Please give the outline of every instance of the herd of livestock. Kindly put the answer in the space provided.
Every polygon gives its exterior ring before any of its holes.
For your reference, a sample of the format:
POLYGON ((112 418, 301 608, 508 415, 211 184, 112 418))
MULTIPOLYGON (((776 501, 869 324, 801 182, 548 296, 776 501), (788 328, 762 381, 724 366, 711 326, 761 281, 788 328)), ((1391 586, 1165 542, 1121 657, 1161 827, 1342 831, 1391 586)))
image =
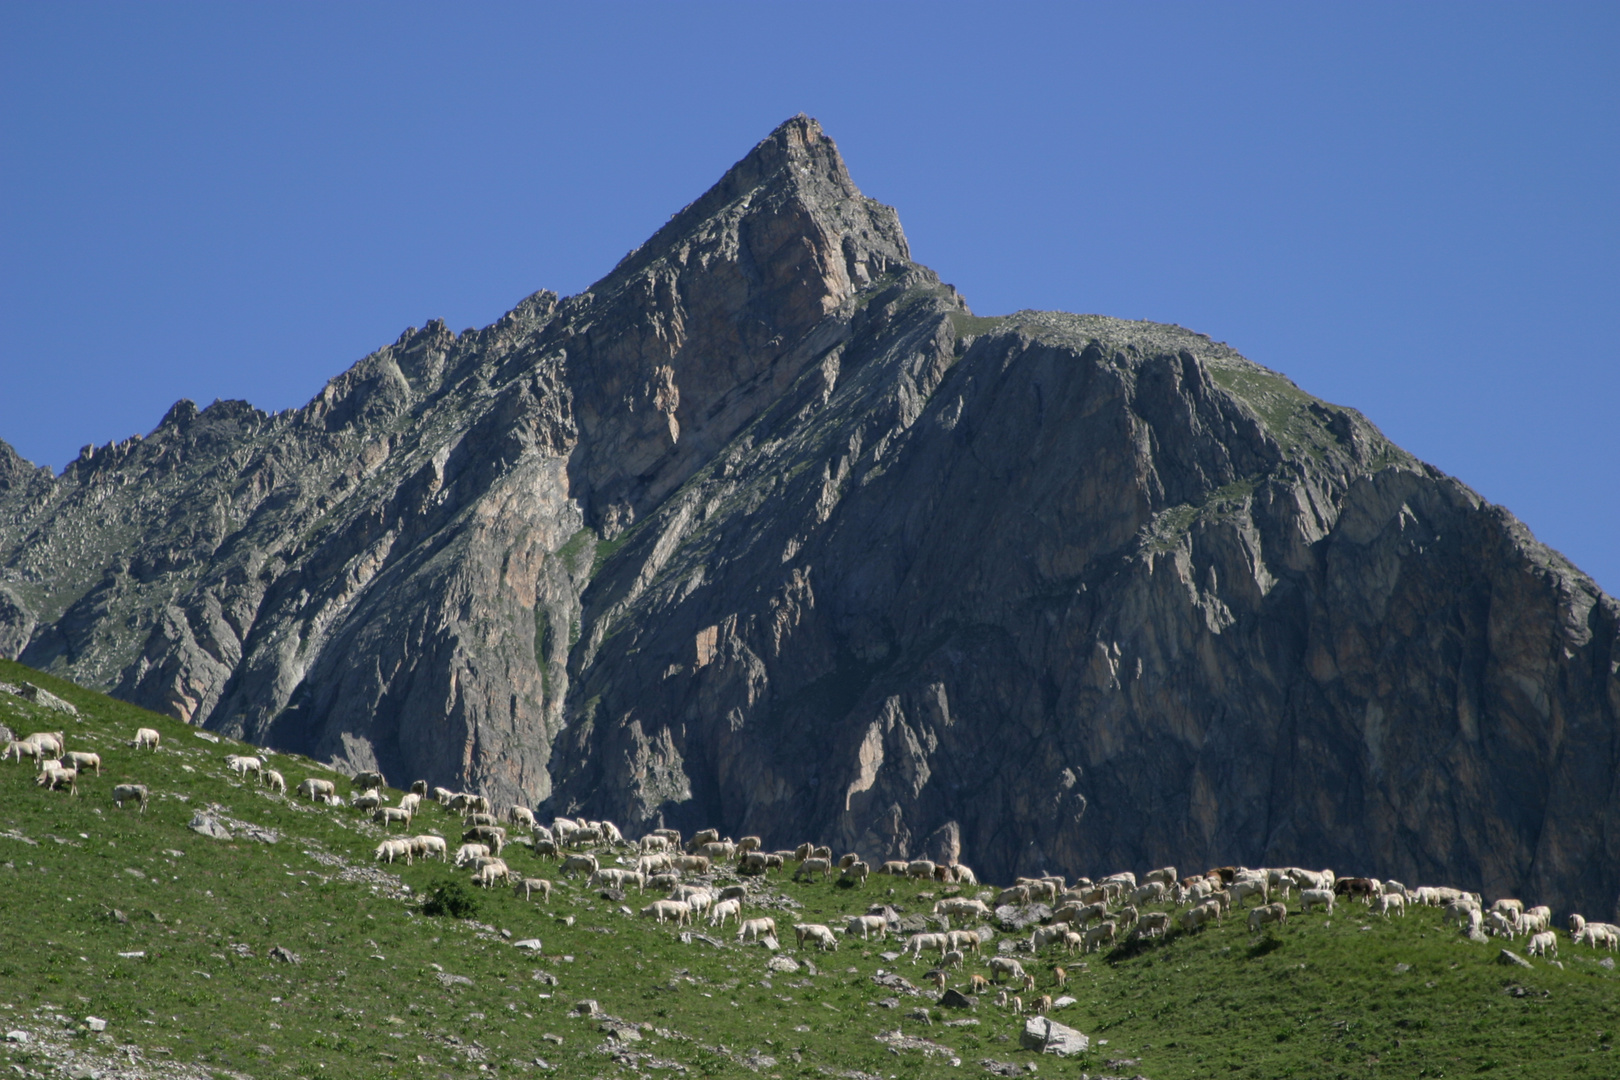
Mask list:
MULTIPOLYGON (((1185 877, 1165 866, 1138 877, 1131 871, 1069 883, 1062 877, 1019 878, 1012 886, 968 896, 964 887, 979 885, 968 866, 922 859, 885 861, 875 869, 852 852, 834 860, 832 849, 805 842, 794 849, 767 852, 756 835, 734 841, 709 828, 686 840, 678 830, 660 828, 630 842, 612 822, 557 818, 544 825, 528 807, 511 806, 498 818, 488 797, 416 783, 389 806, 383 776, 375 771, 355 773, 346 799, 334 780, 309 776, 295 787, 294 797, 370 813, 376 823, 408 832, 427 801, 460 818, 458 847, 436 832, 385 838, 374 851, 379 862, 436 858, 470 870, 477 886, 509 885, 526 898, 551 898, 551 881, 523 875, 505 862, 511 827, 534 860, 553 860, 562 875, 586 874, 588 888, 662 893, 639 912, 643 917, 684 926, 704 917, 712 928, 734 923, 740 941, 776 939, 776 922, 770 915, 743 918, 752 892, 736 878, 759 878, 794 865, 793 880, 835 880, 846 887, 863 885, 874 872, 946 885, 932 912, 938 931, 913 931, 902 946, 915 964, 926 953, 939 955, 930 977, 943 989, 947 971, 978 957, 1000 908, 1029 912, 1034 904, 1048 905, 1013 951, 1085 953, 1118 943, 1192 931, 1245 910, 1249 931, 1287 921, 1296 891, 1298 913, 1333 912, 1337 903, 1359 902, 1383 918, 1403 916, 1413 904, 1437 907, 1473 941, 1527 936, 1529 954, 1556 958, 1558 946, 1550 909, 1503 897, 1486 906, 1479 894, 1442 886, 1407 887, 1401 883, 1291 867, 1263 869, 1228 866, 1185 877)), ((67 750, 64 732, 39 732, 7 743, 0 760, 33 760, 40 788, 76 794, 81 775, 102 772, 98 753, 67 750)), ((897 926, 895 910, 879 903, 836 929, 820 924, 794 924, 797 946, 836 950, 840 936, 884 939, 897 926)), ((984 962, 990 977, 973 973, 969 984, 976 993, 1008 980, 1031 992, 1037 982, 1004 947, 984 962)), ((1620 927, 1571 914, 1566 924, 1573 943, 1611 950, 1620 949, 1620 927)), ((228 754, 225 765, 244 780, 250 775, 273 792, 287 795, 286 778, 257 756, 228 754)), ((144 813, 151 794, 144 784, 117 784, 111 791, 115 806, 134 804, 144 813)), ((160 732, 141 727, 130 745, 137 750, 159 751, 160 732)), ((997 1001, 1021 1009, 1022 1001, 1001 990, 997 1001)), ((1065 985, 1064 968, 1052 965, 1053 987, 1065 985)), ((1035 999, 1034 1012, 1050 1007, 1050 995, 1035 999)))

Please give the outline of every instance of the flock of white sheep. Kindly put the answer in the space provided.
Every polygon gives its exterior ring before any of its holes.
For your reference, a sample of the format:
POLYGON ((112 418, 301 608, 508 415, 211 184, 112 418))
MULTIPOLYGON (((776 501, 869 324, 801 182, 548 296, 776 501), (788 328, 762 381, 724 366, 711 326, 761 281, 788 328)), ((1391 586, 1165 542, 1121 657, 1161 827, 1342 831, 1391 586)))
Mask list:
MULTIPOLYGON (((1131 871, 1070 884, 1062 877, 1019 878, 1012 886, 967 897, 961 890, 979 883, 969 867, 922 859, 884 861, 875 872, 948 885, 932 912, 943 931, 912 932, 902 947, 915 965, 926 952, 939 957, 928 977, 943 989, 950 969, 962 970, 990 939, 997 908, 1047 903, 1051 911, 1014 950, 1034 954, 1092 952, 1122 941, 1194 932, 1258 901, 1246 914, 1251 933, 1290 918, 1289 897, 1298 891, 1297 911, 1334 913, 1336 903, 1360 901, 1385 918, 1404 915, 1409 904, 1436 907, 1474 941, 1527 936, 1530 955, 1555 958, 1559 947, 1550 909, 1503 897, 1486 908, 1479 894, 1442 886, 1417 886, 1292 867, 1263 869, 1228 866, 1185 877, 1167 865, 1138 878, 1131 871)), ((426 799, 461 819, 459 847, 435 832, 384 839, 374 850, 378 862, 436 858, 470 870, 475 886, 510 885, 525 898, 552 896, 552 881, 523 875, 505 862, 509 827, 526 831, 533 859, 556 861, 560 874, 587 874, 586 888, 664 893, 640 910, 640 916, 682 928, 705 916, 710 928, 736 924, 738 941, 775 941, 778 926, 771 915, 743 918, 751 894, 746 884, 716 881, 721 869, 754 879, 796 864, 793 880, 830 880, 835 872, 846 887, 864 884, 873 870, 854 852, 834 860, 831 848, 805 843, 792 850, 765 852, 757 835, 734 841, 706 828, 685 842, 677 829, 657 829, 631 843, 612 822, 557 817, 543 825, 526 806, 507 807, 502 825, 487 797, 416 782, 391 807, 380 772, 355 773, 347 800, 330 778, 308 777, 295 787, 296 798, 369 812, 376 823, 408 831, 426 799)), ((100 755, 66 749, 64 732, 39 732, 8 742, 0 760, 34 760, 39 787, 76 794, 80 774, 101 771, 100 755)), ((797 947, 837 950, 840 936, 885 939, 895 926, 895 911, 879 903, 839 928, 803 923, 793 925, 797 947)), ((975 994, 1007 981, 1026 993, 1036 990, 1036 978, 1012 955, 993 955, 967 984, 975 994)), ((1611 951, 1620 948, 1620 927, 1571 914, 1567 926, 1572 942, 1611 951)), ((287 794, 287 780, 258 756, 228 754, 225 765, 244 780, 250 774, 274 793, 287 794)), ((118 784, 111 793, 116 806, 134 803, 144 813, 151 794, 144 784, 118 784)), ((157 753, 162 739, 158 730, 140 728, 130 746, 157 753)), ((1024 1002, 1000 987, 997 1002, 1022 1011, 1024 1002)), ((1055 962, 1051 969, 1054 989, 1065 986, 1066 970, 1055 962)), ((1043 995, 1030 1002, 1033 1013, 1049 1010, 1052 997, 1043 995)))

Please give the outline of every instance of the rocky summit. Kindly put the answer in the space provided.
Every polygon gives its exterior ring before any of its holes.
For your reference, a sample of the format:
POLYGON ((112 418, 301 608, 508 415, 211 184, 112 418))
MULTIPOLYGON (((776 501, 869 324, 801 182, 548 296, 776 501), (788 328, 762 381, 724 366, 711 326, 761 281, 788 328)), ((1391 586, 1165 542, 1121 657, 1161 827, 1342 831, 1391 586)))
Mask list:
POLYGON ((1045 311, 984 319, 911 255, 895 211, 862 195, 815 120, 788 120, 585 294, 536 293, 484 330, 412 329, 336 378, 303 408, 269 415, 241 402, 177 403, 149 436, 87 449, 57 477, 0 446, 0 653, 221 733, 362 768, 647 827, 719 825, 776 846, 821 836, 869 857, 961 857, 987 877, 1149 865, 1333 865, 1608 913, 1620 892, 1620 605, 1500 507, 1391 444, 1356 411, 1324 403, 1209 337, 1173 326, 1045 311))

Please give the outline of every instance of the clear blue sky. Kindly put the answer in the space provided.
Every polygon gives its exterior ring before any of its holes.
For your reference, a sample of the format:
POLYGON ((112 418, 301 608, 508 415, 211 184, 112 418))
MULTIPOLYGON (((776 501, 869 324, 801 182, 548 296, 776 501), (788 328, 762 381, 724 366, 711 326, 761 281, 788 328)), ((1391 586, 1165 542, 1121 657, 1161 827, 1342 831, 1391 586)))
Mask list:
POLYGON ((916 256, 959 287, 980 314, 1039 307, 1177 322, 1226 341, 1325 399, 1359 408, 1399 443, 1511 509, 1612 591, 1620 591, 1620 350, 1612 324, 1620 298, 1620 4, 899 4, 85 3, 2 2, 0 15, 0 435, 31 459, 60 469, 82 446, 149 431, 176 398, 242 397, 267 410, 299 405, 360 356, 435 316, 458 328, 486 324, 534 289, 582 290, 782 120, 801 110, 822 120, 866 193, 898 207, 916 256))

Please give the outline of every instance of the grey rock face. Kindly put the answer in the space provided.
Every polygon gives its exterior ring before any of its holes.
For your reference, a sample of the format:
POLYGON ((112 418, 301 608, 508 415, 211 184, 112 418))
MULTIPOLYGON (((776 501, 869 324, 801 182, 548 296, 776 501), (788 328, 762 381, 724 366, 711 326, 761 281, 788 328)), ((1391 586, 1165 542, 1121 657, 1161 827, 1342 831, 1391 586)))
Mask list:
POLYGON ((1031 1017, 1026 1020, 1020 1035, 1020 1045, 1025 1049, 1041 1053, 1050 1053, 1061 1056, 1070 1056, 1084 1053, 1089 1047, 1090 1038, 1075 1029, 1044 1017, 1031 1017))
POLYGON ((239 402, 176 406, 150 436, 86 451, 58 478, 0 452, 0 651, 198 724, 343 764, 644 827, 713 825, 781 847, 812 836, 868 858, 961 858, 985 877, 1224 863, 1318 865, 1610 912, 1620 891, 1619 605, 1502 509, 1393 446, 1356 412, 1324 403, 1209 338, 1178 327, 1036 311, 983 319, 910 255, 894 211, 862 197, 816 123, 789 120, 588 292, 564 300, 539 292, 489 328, 455 334, 436 322, 363 359, 303 408, 269 416, 239 402))

